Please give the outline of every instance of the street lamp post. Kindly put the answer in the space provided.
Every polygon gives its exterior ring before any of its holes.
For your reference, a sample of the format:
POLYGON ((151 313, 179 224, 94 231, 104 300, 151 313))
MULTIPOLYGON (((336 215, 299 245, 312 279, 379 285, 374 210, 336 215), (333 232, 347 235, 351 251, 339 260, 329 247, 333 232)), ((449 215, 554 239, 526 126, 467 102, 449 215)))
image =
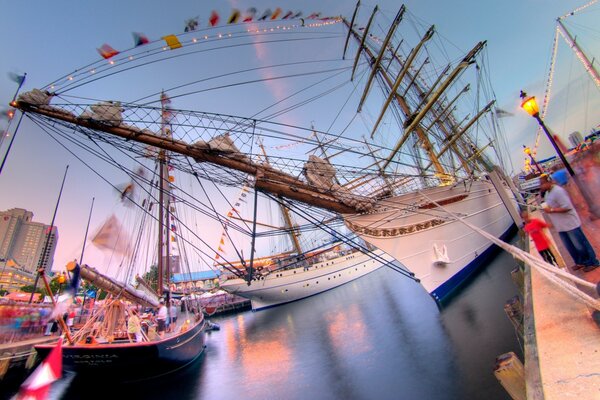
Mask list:
POLYGON ((525 92, 521 91, 520 96, 522 100, 521 107, 530 115, 536 119, 539 124, 557 153, 563 164, 572 178, 583 197, 593 218, 600 218, 600 208, 596 202, 595 202, 585 186, 582 184, 551 134, 539 114, 539 108, 535 99, 535 96, 528 97, 525 92))
POLYGON ((543 172, 541 168, 533 156, 530 148, 524 145, 523 146, 523 150, 525 154, 529 156, 530 159, 536 168, 538 170, 539 174, 543 174, 543 172))

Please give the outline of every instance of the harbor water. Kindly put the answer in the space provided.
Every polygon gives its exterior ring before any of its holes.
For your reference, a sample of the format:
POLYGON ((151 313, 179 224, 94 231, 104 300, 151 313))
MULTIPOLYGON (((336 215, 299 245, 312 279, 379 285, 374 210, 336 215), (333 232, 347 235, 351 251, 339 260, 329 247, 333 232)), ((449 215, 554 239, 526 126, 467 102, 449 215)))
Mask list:
POLYGON ((386 268, 333 290, 304 300, 257 312, 247 312, 213 319, 222 329, 207 334, 207 348, 204 356, 192 365, 176 374, 151 381, 116 385, 108 382, 98 382, 95 386, 70 375, 53 387, 54 398, 77 399, 97 397, 108 398, 135 392, 136 398, 155 399, 408 399, 509 399, 508 395, 494 377, 493 370, 496 355, 515 350, 522 360, 521 347, 516 332, 502 309, 506 300, 517 294, 517 289, 511 280, 510 271, 517 265, 511 256, 502 253, 471 279, 471 283, 441 310, 418 284, 386 268))

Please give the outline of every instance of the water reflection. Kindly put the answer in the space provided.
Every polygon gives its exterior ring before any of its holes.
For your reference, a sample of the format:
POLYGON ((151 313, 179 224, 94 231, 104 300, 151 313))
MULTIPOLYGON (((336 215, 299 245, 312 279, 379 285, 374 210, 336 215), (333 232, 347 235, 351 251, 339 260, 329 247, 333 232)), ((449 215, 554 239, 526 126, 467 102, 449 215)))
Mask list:
MULTIPOLYGON (((153 381, 134 389, 139 398, 216 399, 415 399, 439 400, 458 399, 507 399, 507 395, 491 373, 495 357, 507 351, 518 351, 518 344, 512 326, 503 311, 504 301, 517 293, 510 277, 513 262, 509 255, 492 263, 485 272, 476 277, 467 289, 440 311, 428 295, 419 285, 389 270, 383 269, 336 289, 301 301, 255 313, 250 312, 212 319, 221 325, 221 330, 206 335, 207 351, 205 359, 171 378, 153 381)), ((89 388, 74 381, 65 398, 89 398, 89 388)), ((109 386, 105 394, 118 395, 131 387, 109 386)))

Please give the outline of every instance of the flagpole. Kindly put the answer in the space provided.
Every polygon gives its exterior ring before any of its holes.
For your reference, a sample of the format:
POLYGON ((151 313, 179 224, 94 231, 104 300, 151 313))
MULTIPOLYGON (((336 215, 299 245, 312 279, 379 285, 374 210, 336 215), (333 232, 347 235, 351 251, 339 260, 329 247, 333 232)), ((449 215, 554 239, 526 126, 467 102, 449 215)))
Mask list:
POLYGON ((24 114, 21 112, 17 125, 12 136, 6 151, 3 158, 2 162, 0 165, 0 174, 1 174, 7 158, 12 146, 17 133, 22 119, 24 114))
POLYGON ((34 295, 40 277, 41 275, 43 279, 47 290, 49 294, 52 299, 53 304, 56 305, 54 297, 45 278, 45 269, 42 264, 43 264, 43 259, 49 247, 49 239, 53 229, 56 216, 61 197, 69 166, 67 164, 65 171, 62 182, 51 223, 42 254, 41 259, 38 265, 38 272, 35 279, 29 303, 32 303, 34 295))
MULTIPOLYGON (((21 112, 19 120, 12 136, 6 152, 0 165, 0 174, 1 174, 5 163, 19 128, 23 115, 23 113, 21 112)), ((10 103, 11 106, 14 106, 15 101, 19 92, 25 81, 27 74, 28 73, 24 73, 22 79, 19 79, 19 84, 16 90, 10 103)))
POLYGON ((86 228, 82 250, 80 258, 79 264, 82 265, 83 258, 87 239, 90 223, 94 204, 95 198, 94 196, 92 199, 92 203, 90 209, 88 220, 86 228))

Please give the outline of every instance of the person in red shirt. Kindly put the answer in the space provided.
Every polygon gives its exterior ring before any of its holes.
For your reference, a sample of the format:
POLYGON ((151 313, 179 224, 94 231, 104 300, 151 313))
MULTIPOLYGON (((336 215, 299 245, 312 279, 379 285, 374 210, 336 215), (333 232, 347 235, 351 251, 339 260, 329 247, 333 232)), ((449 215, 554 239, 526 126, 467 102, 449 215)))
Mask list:
POLYGON ((523 211, 521 215, 525 224, 523 230, 528 234, 529 234, 534 243, 536 248, 545 261, 551 264, 558 266, 558 264, 554 255, 551 251, 548 240, 542 230, 552 226, 541 220, 536 218, 530 218, 528 211, 523 211))

